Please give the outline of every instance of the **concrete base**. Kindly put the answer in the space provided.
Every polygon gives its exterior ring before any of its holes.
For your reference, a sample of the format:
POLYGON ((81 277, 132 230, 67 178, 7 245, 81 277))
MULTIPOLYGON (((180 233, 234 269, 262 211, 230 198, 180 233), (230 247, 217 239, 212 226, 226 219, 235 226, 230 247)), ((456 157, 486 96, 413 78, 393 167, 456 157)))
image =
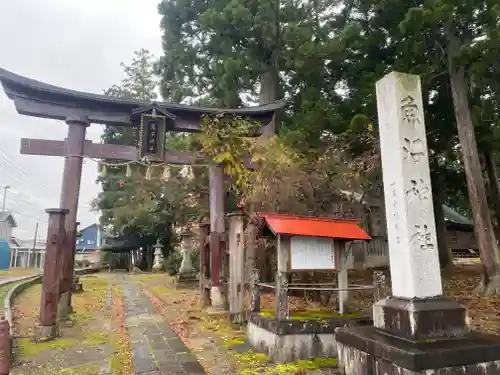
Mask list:
POLYGON ((278 363, 291 362, 297 360, 306 360, 315 357, 320 357, 337 358, 337 352, 336 343, 333 334, 296 334, 278 335, 259 327, 253 323, 249 323, 247 327, 247 332, 249 341, 254 348, 259 352, 264 353, 273 361, 278 363))
POLYGON ((72 311, 71 312, 71 308, 69 305, 69 292, 67 292, 60 295, 58 303, 58 320, 61 321, 68 321, 69 319, 69 315, 72 311))
POLYGON ((349 327, 337 329, 335 335, 337 343, 338 359, 338 368, 346 375, 480 375, 500 375, 500 337, 488 335, 473 333, 464 338, 444 340, 436 340, 425 343, 415 343, 382 334, 376 327, 349 327))
POLYGON ((376 302, 373 306, 373 314, 374 326, 380 330, 399 338, 413 342, 427 342, 435 339, 464 337, 469 333, 469 329, 466 323, 466 317, 467 313, 465 308, 453 300, 442 297, 429 298, 425 299, 413 299, 413 300, 390 297, 376 302))
POLYGON ((59 327, 56 323, 55 325, 49 326, 41 326, 39 325, 35 327, 35 338, 37 342, 42 342, 49 341, 59 336, 59 327))
POLYGON ((214 286, 213 287, 212 285, 210 294, 211 300, 211 304, 212 308, 217 309, 225 310, 225 304, 222 292, 221 291, 220 287, 214 286))
POLYGON ((320 320, 296 320, 278 321, 272 317, 261 316, 258 314, 252 314, 249 319, 247 330, 247 334, 249 341, 254 348, 259 352, 265 353, 272 361, 281 363, 286 362, 291 362, 297 360, 306 360, 314 357, 333 358, 337 357, 337 350, 334 332, 336 328, 346 325, 372 324, 371 320, 364 318, 328 318, 320 320))

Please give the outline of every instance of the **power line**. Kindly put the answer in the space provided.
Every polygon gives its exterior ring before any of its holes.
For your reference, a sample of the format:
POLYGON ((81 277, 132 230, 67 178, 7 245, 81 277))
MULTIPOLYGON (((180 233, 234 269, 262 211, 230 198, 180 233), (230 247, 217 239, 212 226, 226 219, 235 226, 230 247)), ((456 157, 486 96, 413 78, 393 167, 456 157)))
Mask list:
POLYGON ((48 191, 52 190, 46 186, 43 182, 39 181, 37 181, 33 178, 30 172, 25 169, 20 165, 14 162, 8 154, 0 147, 0 157, 2 157, 7 165, 14 169, 15 172, 18 172, 25 176, 28 180, 37 182, 38 185, 42 187, 48 191))

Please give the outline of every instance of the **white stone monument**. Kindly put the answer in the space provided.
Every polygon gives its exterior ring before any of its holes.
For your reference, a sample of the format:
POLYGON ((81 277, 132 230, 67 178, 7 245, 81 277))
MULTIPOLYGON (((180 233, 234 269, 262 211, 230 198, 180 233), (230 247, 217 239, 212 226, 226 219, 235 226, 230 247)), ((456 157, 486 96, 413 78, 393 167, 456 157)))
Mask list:
POLYGON ((378 115, 389 248, 392 289, 392 296, 376 302, 373 309, 374 327, 355 327, 336 329, 336 340, 338 344, 339 369, 347 375, 369 374, 378 375, 408 374, 417 375, 476 374, 487 375, 500 374, 500 338, 487 338, 477 333, 470 334, 466 322, 466 309, 453 301, 443 297, 433 205, 420 78, 415 75, 392 72, 376 83, 378 115))
POLYGON ((382 166, 391 275, 393 296, 404 298, 422 298, 440 296, 442 291, 430 175, 420 80, 418 76, 403 74, 394 72, 380 80, 376 86, 382 166))

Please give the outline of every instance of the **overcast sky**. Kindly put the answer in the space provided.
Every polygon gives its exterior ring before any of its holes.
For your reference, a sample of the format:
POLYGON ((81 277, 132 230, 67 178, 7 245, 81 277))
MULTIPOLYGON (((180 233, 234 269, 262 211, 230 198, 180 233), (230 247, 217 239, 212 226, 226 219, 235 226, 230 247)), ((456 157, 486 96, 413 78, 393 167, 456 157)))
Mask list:
MULTIPOLYGON (((76 90, 98 93, 114 84, 119 84, 123 76, 120 66, 121 62, 129 63, 134 51, 143 48, 148 49, 158 57, 161 53, 160 17, 156 11, 158 0, 0 0, 0 67, 37 80, 76 90)), ((64 159, 56 157, 40 157, 19 154, 20 139, 24 137, 63 140, 68 130, 63 122, 28 117, 17 114, 13 104, 0 89, 0 187, 10 185, 6 205, 8 210, 13 210, 18 224, 13 234, 23 239, 33 238, 36 222, 40 222, 40 235, 45 238, 47 216, 43 211, 50 207, 58 207, 64 159)), ((80 198, 79 219, 83 227, 96 222, 97 218, 88 208, 90 202, 100 192, 100 186, 96 185, 97 165, 89 160, 84 164, 80 198)), ((99 140, 102 127, 95 124, 88 128, 87 139, 99 140)), ((0 199, 4 196, 1 190, 0 199)))

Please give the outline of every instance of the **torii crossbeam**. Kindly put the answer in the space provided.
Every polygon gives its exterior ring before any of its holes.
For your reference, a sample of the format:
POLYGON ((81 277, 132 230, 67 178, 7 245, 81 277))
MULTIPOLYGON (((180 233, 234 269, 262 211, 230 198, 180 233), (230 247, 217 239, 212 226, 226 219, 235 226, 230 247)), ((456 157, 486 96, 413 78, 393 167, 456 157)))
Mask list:
MULTIPOLYGON (((152 161, 173 164, 197 164, 210 162, 200 153, 194 153, 165 150, 164 143, 166 132, 200 132, 200 120, 203 115, 225 113, 240 116, 262 124, 261 132, 268 133, 272 128, 274 113, 286 104, 283 100, 259 106, 234 109, 210 108, 160 102, 156 103, 133 99, 125 99, 96 94, 80 92, 51 85, 18 75, 0 68, 0 81, 8 97, 13 100, 18 113, 29 116, 62 120, 68 124, 68 137, 63 141, 36 139, 21 139, 21 154, 65 157, 60 207, 68 211, 65 220, 66 241, 64 243, 63 259, 59 275, 59 305, 60 315, 64 317, 71 306, 71 292, 76 235, 76 222, 83 158, 88 158, 130 161, 142 160, 145 155, 152 161), (133 146, 93 143, 85 139, 86 129, 92 123, 115 126, 133 127, 138 130, 139 136, 137 147, 133 146)), ((224 206, 223 173, 220 167, 214 165, 209 167, 211 232, 212 294, 212 305, 221 305, 220 276, 220 239, 225 230, 224 223, 224 206)), ((60 270, 45 270, 49 272, 57 272, 60 270)))

